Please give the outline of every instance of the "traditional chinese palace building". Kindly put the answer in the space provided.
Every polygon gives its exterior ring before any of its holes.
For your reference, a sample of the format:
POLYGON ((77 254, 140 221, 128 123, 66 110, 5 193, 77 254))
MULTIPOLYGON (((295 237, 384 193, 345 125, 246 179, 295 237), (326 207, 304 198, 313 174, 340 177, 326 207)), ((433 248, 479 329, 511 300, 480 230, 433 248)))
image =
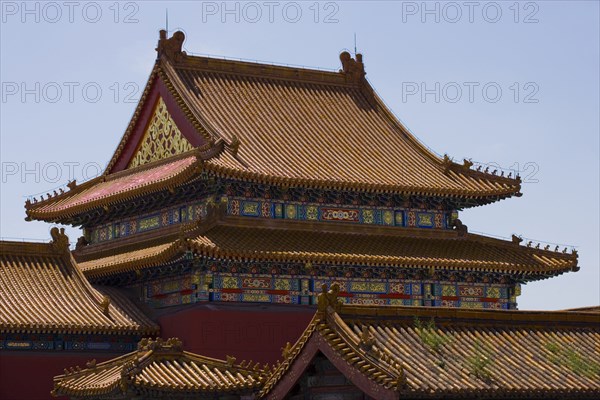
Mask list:
POLYGON ((54 227, 50 244, 1 242, 0 399, 66 397, 77 399, 199 398, 340 399, 562 397, 600 396, 600 313, 597 308, 556 312, 516 312, 521 284, 578 270, 577 253, 547 246, 541 248, 515 236, 509 241, 469 233, 457 214, 462 210, 521 195, 521 179, 433 154, 399 122, 367 82, 361 54, 342 53, 339 73, 192 56, 182 51, 184 35, 178 31, 170 38, 161 30, 157 60, 130 123, 103 175, 84 183, 70 182, 67 189, 26 203, 27 219, 82 227, 84 233, 71 252, 65 234, 54 227))

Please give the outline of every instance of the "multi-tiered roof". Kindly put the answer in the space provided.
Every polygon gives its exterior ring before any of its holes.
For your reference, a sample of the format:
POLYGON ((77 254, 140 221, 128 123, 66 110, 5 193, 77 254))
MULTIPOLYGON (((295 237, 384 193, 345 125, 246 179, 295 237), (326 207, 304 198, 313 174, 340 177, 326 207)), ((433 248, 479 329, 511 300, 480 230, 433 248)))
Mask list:
MULTIPOLYGON (((343 204, 396 205, 412 208, 450 211, 520 195, 521 179, 474 169, 468 159, 458 165, 447 157, 441 158, 422 145, 392 114, 367 81, 361 55, 341 54, 342 68, 339 73, 191 56, 182 51, 183 33, 177 32, 168 40, 163 32, 157 49, 159 56, 135 113, 104 174, 83 184, 70 183, 69 191, 26 203, 27 218, 86 226, 102 224, 211 193, 222 191, 257 191, 252 185, 260 185, 262 198, 288 198, 293 190, 299 199, 343 204), (215 190, 215 180, 225 186, 215 190)), ((149 233, 90 247, 79 252, 83 270, 92 277, 152 266, 183 256, 185 250, 219 257, 249 260, 293 260, 306 263, 315 261, 413 267, 455 268, 514 274, 522 281, 542 278, 577 269, 577 255, 519 245, 517 237, 511 243, 468 233, 458 224, 454 231, 338 226, 331 224, 302 225, 287 221, 249 222, 227 216, 203 226, 197 236, 178 239, 177 229, 162 228, 160 235, 149 233)))
POLYGON ((572 254, 524 247, 514 243, 475 234, 458 237, 455 231, 430 232, 415 229, 400 231, 366 227, 359 232, 348 232, 346 227, 326 226, 315 232, 313 226, 306 226, 302 223, 289 224, 284 228, 275 228, 268 222, 222 217, 197 228, 192 228, 182 235, 179 231, 151 240, 123 246, 119 248, 109 247, 89 253, 84 250, 78 252, 81 268, 90 279, 98 279, 119 273, 140 270, 167 263, 185 256, 186 252, 192 252, 209 258, 232 260, 290 262, 306 264, 317 263, 328 263, 340 266, 362 265, 375 267, 392 266, 418 269, 455 270, 513 274, 524 281, 541 279, 577 269, 577 257, 572 254))
POLYGON ((183 352, 179 341, 172 339, 166 342, 142 341, 138 351, 97 365, 93 363, 84 369, 69 369, 65 375, 55 377, 55 394, 80 399, 118 399, 134 395, 150 398, 204 398, 216 393, 225 394, 244 393, 258 399, 303 399, 335 394, 353 398, 366 395, 378 399, 496 399, 511 398, 568 399, 597 398, 600 391, 600 347, 600 315, 597 309, 554 311, 474 311, 419 307, 342 307, 335 287, 319 296, 319 309, 296 343, 282 344, 282 359, 272 366, 260 366, 248 361, 237 364, 234 357, 221 361, 183 352))
MULTIPOLYGON (((84 369, 74 368, 55 378, 55 394, 78 398, 213 398, 219 395, 279 399, 332 393, 328 382, 339 382, 332 391, 381 398, 411 398, 598 397, 600 365, 597 309, 558 312, 470 311, 436 307, 397 307, 388 305, 441 305, 445 307, 514 308, 518 284, 577 270, 577 253, 532 245, 515 236, 508 241, 473 234, 455 217, 455 211, 520 195, 521 179, 474 168, 469 160, 458 163, 435 155, 412 136, 383 103, 366 80, 362 56, 342 53, 339 73, 191 56, 182 51, 183 33, 177 32, 169 40, 163 30, 158 46, 158 58, 137 109, 103 176, 26 204, 27 218, 85 227, 72 258, 66 237, 54 227, 52 244, 2 243, 0 334, 40 333, 108 335, 119 333, 141 337, 157 333, 158 327, 129 302, 118 288, 93 287, 88 281, 134 285, 140 300, 159 306, 209 301, 255 301, 318 305, 315 317, 295 344, 282 344, 282 360, 272 367, 213 359, 184 352, 180 340, 141 340, 138 350, 103 363, 89 362, 84 369), (356 293, 356 304, 385 304, 389 306, 343 307, 341 297, 348 303, 356 293), (171 297, 182 302, 156 303, 147 300, 171 297)), ((28 344, 19 336, 12 345, 28 344)))
POLYGON ((159 190, 174 189, 198 177, 202 170, 218 176, 279 185, 348 190, 442 198, 461 206, 483 204, 520 194, 520 179, 473 170, 469 162, 458 164, 435 155, 412 136, 383 103, 366 80, 362 58, 352 59, 348 53, 342 53, 342 71, 330 72, 190 56, 181 51, 182 33, 176 33, 172 39, 162 38, 158 45, 159 57, 132 120, 103 175, 83 185, 72 187, 70 191, 27 206, 27 215, 33 219, 77 223, 75 216, 83 212, 112 206, 159 190), (162 146, 161 138, 144 135, 144 127, 139 124, 152 109, 144 108, 147 103, 154 104, 159 96, 156 85, 166 105, 171 111, 178 129, 169 148, 162 146), (169 156, 188 152, 175 158, 169 156))

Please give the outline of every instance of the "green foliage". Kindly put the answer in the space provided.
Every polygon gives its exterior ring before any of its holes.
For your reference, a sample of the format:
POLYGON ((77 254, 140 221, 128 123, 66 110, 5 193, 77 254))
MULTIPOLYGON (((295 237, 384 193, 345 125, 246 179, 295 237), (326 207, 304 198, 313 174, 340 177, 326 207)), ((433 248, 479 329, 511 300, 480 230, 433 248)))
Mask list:
POLYGON ((557 342, 548 342, 545 346, 546 350, 550 353, 548 356, 549 361, 557 365, 560 365, 566 367, 576 374, 590 378, 600 375, 600 364, 586 356, 581 354, 582 353, 571 345, 560 346, 557 342))
POLYGON ((417 316, 415 319, 415 325, 417 333, 422 343, 434 353, 439 354, 444 346, 451 340, 448 337, 441 335, 436 328, 434 319, 432 318, 427 324, 423 324, 417 316))
POLYGON ((489 368, 492 364, 493 360, 491 356, 491 351, 488 346, 483 345, 479 339, 474 344, 473 348, 473 352, 466 360, 468 368, 471 374, 485 382, 489 382, 491 379, 491 373, 489 368))
POLYGON ((555 358, 560 351, 561 350, 559 345, 555 342, 547 342, 545 346, 546 348, 552 355, 549 357, 551 362, 556 363, 556 358, 555 358))

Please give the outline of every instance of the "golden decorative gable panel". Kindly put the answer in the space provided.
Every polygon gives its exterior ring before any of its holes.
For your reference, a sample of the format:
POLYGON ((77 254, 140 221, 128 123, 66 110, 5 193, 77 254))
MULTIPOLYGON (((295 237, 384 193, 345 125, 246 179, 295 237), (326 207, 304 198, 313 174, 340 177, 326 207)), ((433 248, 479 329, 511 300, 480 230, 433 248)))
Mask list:
POLYGON ((191 150, 193 147, 181 133, 168 111, 165 103, 160 96, 155 107, 154 112, 146 129, 136 152, 129 163, 128 168, 131 168, 178 154, 191 150))

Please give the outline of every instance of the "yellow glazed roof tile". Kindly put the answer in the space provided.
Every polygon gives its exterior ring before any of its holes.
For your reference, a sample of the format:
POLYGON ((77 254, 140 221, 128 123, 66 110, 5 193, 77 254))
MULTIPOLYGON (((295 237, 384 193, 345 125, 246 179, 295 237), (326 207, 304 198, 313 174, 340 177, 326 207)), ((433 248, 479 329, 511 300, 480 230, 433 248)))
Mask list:
POLYGON ((526 397, 533 395, 540 398, 573 397, 596 397, 600 391, 600 315, 586 312, 543 312, 492 310, 478 311, 422 307, 340 306, 329 290, 329 298, 320 296, 319 309, 312 322, 298 341, 287 349, 282 363, 271 373, 258 398, 274 399, 282 395, 280 384, 284 386, 299 373, 293 366, 310 358, 308 343, 316 336, 321 336, 318 341, 345 360, 346 378, 353 379, 352 368, 381 387, 407 398, 436 397, 475 397, 479 398, 526 397))
POLYGON ((137 395, 150 393, 165 396, 186 394, 225 393, 250 393, 261 386, 265 378, 265 370, 250 362, 241 364, 235 362, 235 357, 224 361, 210 358, 183 351, 181 341, 174 338, 164 341, 160 339, 143 339, 138 346, 138 351, 98 364, 91 363, 84 369, 65 370, 65 374, 54 378, 54 395, 81 398, 111 397, 111 395, 121 395, 132 389, 137 395))
POLYGON ((473 234, 459 237, 455 231, 404 229, 389 228, 384 230, 366 229, 352 232, 348 227, 333 226, 323 223, 317 226, 304 226, 299 223, 226 220, 215 225, 200 226, 198 234, 191 233, 188 238, 166 238, 164 242, 151 241, 137 244, 134 250, 113 248, 110 256, 101 256, 86 255, 89 261, 81 262, 81 267, 88 277, 92 277, 111 274, 158 265, 182 256, 185 251, 192 251, 208 257, 228 259, 261 260, 288 262, 307 262, 424 268, 459 269, 541 276, 550 276, 577 269, 578 255, 527 247, 510 242, 473 234))
POLYGON ((518 180, 477 172, 440 158, 418 142, 377 97, 366 80, 348 80, 346 72, 332 73, 188 56, 181 62, 164 61, 161 65, 162 76, 172 85, 175 95, 180 97, 193 114, 216 139, 222 139, 235 149, 208 160, 207 167, 224 175, 276 183, 432 195, 464 196, 468 197, 509 196, 519 192, 520 184, 518 180))
POLYGON ((148 334, 158 332, 158 327, 138 310, 129 300, 115 292, 108 290, 101 292, 92 287, 83 275, 67 248, 60 248, 55 243, 45 244, 1 241, 0 246, 0 332, 45 332, 78 333, 84 332, 97 333, 148 334))
POLYGON ((130 142, 132 133, 137 125, 152 87, 158 79, 162 82, 194 129, 200 145, 196 150, 207 151, 203 169, 224 177, 278 185, 314 187, 320 188, 481 199, 489 202, 520 194, 521 180, 473 170, 469 161, 459 165, 446 158, 440 158, 417 140, 389 110, 364 77, 362 61, 345 60, 339 73, 192 56, 160 57, 156 63, 134 115, 104 175, 66 193, 53 196, 40 202, 26 204, 28 216, 35 219, 56 220, 182 183, 199 172, 177 155, 153 162, 127 172, 112 169, 123 156, 125 148, 135 148, 138 144, 130 142))

